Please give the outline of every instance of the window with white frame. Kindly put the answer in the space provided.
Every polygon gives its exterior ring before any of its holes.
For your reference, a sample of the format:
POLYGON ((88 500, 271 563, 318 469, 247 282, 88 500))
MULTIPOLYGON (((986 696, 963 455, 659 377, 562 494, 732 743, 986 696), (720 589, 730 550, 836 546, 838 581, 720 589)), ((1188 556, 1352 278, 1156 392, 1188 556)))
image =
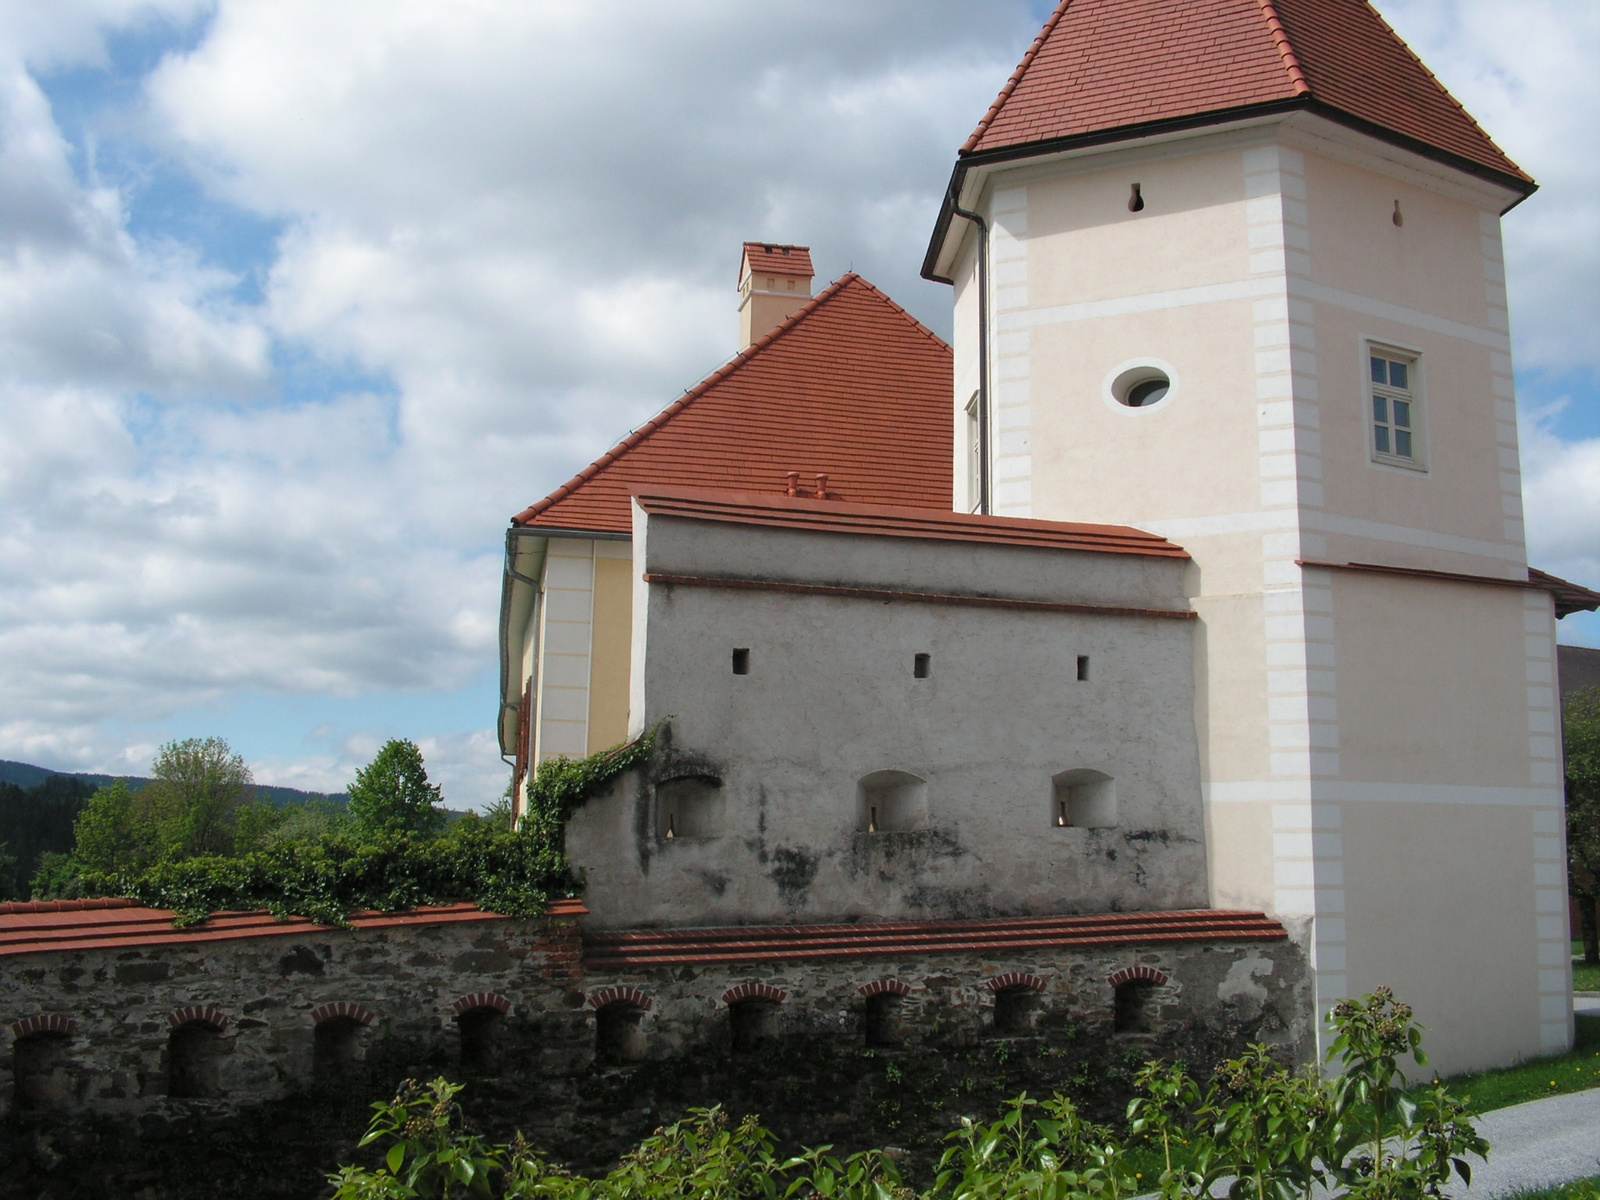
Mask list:
POLYGON ((1375 461, 1415 467, 1423 466, 1421 409, 1416 357, 1380 347, 1369 347, 1369 376, 1371 451, 1375 461))
POLYGON ((982 473, 981 468, 982 444, 979 397, 978 393, 974 393, 966 408, 967 458, 967 495, 970 512, 977 512, 982 506, 982 473))

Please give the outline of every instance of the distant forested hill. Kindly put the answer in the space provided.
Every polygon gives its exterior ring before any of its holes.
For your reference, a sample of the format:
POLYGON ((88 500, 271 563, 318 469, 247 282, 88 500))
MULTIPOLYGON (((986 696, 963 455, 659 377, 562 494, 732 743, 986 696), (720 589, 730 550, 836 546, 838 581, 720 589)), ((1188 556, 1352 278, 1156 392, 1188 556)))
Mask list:
MULTIPOLYGON (((122 778, 135 790, 149 782, 148 777, 114 776, 102 774, 59 772, 25 763, 0 759, 0 783, 9 783, 25 789, 32 788, 52 778, 69 778, 83 781, 91 785, 90 792, 99 787, 109 785, 122 778)), ((325 794, 284 787, 258 785, 254 788, 261 797, 277 805, 298 804, 312 799, 323 798, 325 794)), ((347 797, 341 793, 326 796, 341 806, 346 803, 347 797)), ((4 840, 4 835, 0 832, 0 840, 4 840)))

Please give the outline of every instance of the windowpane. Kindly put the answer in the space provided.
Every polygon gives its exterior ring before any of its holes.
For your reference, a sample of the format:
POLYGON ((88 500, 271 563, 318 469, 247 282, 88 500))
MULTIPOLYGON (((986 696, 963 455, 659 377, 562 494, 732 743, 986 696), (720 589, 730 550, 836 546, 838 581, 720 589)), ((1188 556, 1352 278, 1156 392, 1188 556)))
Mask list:
POLYGON ((1408 458, 1412 457, 1412 433, 1402 429, 1396 429, 1395 434, 1396 455, 1408 458))
POLYGON ((1386 362, 1381 358, 1372 355, 1370 362, 1371 380, 1376 383, 1384 384, 1386 380, 1386 362))
POLYGON ((1376 449, 1378 453, 1389 454, 1389 431, 1387 427, 1380 425, 1374 427, 1376 449))
POLYGON ((1409 429, 1411 425, 1410 411, 1411 407, 1409 402, 1396 399, 1393 403, 1394 418, 1393 422, 1396 427, 1409 429))
POLYGON ((1381 422, 1386 423, 1388 420, 1388 415, 1387 402, 1385 398, 1380 396, 1373 396, 1373 417, 1376 422, 1381 422))
POLYGON ((1389 362, 1390 386, 1403 389, 1408 388, 1407 375, 1407 364, 1399 362, 1389 362))

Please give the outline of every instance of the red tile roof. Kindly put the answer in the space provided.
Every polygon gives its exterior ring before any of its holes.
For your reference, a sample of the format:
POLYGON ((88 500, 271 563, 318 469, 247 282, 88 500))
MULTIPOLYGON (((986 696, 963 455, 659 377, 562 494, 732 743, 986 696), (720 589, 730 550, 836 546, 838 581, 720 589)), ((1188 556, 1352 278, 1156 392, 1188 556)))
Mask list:
POLYGON ((614 931, 587 933, 584 938, 584 964, 591 971, 690 964, 759 962, 945 953, 1004 953, 1036 949, 1165 944, 1201 941, 1274 941, 1288 937, 1282 924, 1258 912, 1195 910, 1191 911, 974 920, 614 931))
MULTIPOLYGON (((178 914, 170 910, 150 908, 128 899, 94 899, 0 904, 0 956, 50 952, 182 945, 303 934, 308 930, 328 928, 302 917, 281 920, 264 911, 216 913, 199 925, 178 928, 172 924, 178 914)), ((349 924, 357 930, 507 920, 503 915, 486 912, 470 904, 453 904, 393 913, 359 912, 348 917, 349 924)), ((575 917, 588 912, 577 900, 556 900, 548 906, 549 915, 575 917)))
POLYGON ((949 346, 863 278, 848 273, 557 491, 513 518, 513 525, 615 533, 631 531, 630 491, 643 487, 691 484, 746 492, 783 493, 791 470, 810 486, 818 473, 828 474, 828 493, 846 500, 949 510, 952 504, 952 358, 949 346))
POLYGON ((745 242, 743 246, 743 256, 741 264, 740 284, 747 274, 757 274, 812 279, 814 272, 809 247, 755 242, 745 242))
POLYGON ((1582 611, 1595 611, 1600 608, 1600 593, 1540 570, 1529 567, 1528 573, 1530 583, 1553 594, 1557 619, 1582 611))
POLYGON ((845 533, 956 542, 972 542, 1188 559, 1187 551, 1163 538, 1129 527, 975 515, 898 506, 845 503, 801 497, 743 494, 718 490, 652 487, 635 491, 635 498, 647 514, 826 533, 845 533))
POLYGON ((1511 162, 1365 0, 1063 0, 960 152, 965 156, 1127 129, 1134 137, 1141 126, 1263 106, 1310 106, 1390 134, 1527 185, 1532 180, 1511 162))

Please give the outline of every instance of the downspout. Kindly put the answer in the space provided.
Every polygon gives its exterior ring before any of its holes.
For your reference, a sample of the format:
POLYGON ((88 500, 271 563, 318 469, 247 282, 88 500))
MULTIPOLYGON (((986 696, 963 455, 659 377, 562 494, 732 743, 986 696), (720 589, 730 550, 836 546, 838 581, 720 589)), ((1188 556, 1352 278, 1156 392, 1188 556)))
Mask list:
POLYGON ((978 251, 979 319, 978 362, 979 377, 978 398, 979 471, 978 513, 989 516, 991 509, 991 481, 989 352, 989 225, 979 213, 961 208, 953 180, 949 198, 952 214, 974 223, 980 232, 978 251))

